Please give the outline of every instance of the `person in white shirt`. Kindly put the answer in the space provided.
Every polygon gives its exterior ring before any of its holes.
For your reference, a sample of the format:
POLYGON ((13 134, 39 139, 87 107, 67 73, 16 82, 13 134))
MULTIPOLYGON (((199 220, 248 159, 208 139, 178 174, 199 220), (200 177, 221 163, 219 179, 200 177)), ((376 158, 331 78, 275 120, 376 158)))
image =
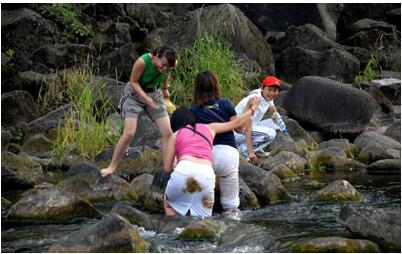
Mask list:
POLYGON ((276 135, 276 130, 280 128, 274 123, 279 115, 276 109, 273 101, 279 90, 280 86, 280 80, 274 76, 267 76, 263 81, 260 88, 251 91, 249 95, 240 101, 235 108, 237 114, 243 113, 249 98, 257 96, 260 100, 260 104, 251 120, 247 124, 245 129, 240 133, 235 132, 235 139, 241 155, 251 162, 256 162, 257 157, 267 157, 270 155, 262 149, 264 148, 273 141, 276 135), (268 110, 272 113, 272 119, 268 119, 262 120, 263 117, 268 110))

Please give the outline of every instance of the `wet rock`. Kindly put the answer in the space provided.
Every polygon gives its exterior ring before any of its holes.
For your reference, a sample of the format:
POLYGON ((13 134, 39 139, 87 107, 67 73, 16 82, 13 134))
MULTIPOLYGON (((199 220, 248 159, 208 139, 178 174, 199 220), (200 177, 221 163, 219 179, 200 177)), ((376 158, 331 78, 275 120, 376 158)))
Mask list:
POLYGON ((131 225, 127 220, 116 214, 112 214, 94 225, 87 226, 82 229, 72 233, 64 237, 57 242, 50 246, 48 252, 72 252, 76 253, 101 252, 146 252, 149 248, 149 244, 140 238, 141 237, 137 227, 131 225))
POLYGON ((259 202, 255 194, 254 193, 244 181, 240 176, 239 181, 239 195, 240 203, 239 208, 259 208, 260 206, 259 202))
POLYGON ((292 251, 297 252, 306 252, 310 253, 315 252, 320 252, 345 253, 358 252, 362 253, 369 252, 369 253, 376 252, 381 252, 379 246, 375 243, 368 240, 355 239, 351 239, 338 237, 318 237, 320 238, 315 238, 298 242, 292 244, 292 251))
POLYGON ((376 132, 372 131, 366 131, 368 132, 364 132, 357 137, 354 142, 354 144, 358 146, 361 150, 362 149, 368 145, 376 145, 394 149, 400 150, 401 146, 400 142, 398 142, 386 136, 376 132))
POLYGON ((144 208, 150 211, 155 212, 164 212, 163 204, 164 198, 164 194, 166 187, 168 181, 169 181, 170 177, 170 173, 166 173, 161 167, 154 175, 150 190, 151 191, 147 192, 144 198, 144 208))
POLYGON ((23 189, 31 187, 40 182, 44 177, 42 168, 40 164, 24 156, 17 155, 10 153, 3 153, 1 157, 1 176, 2 190, 23 189))
POLYGON ((201 219, 203 220, 198 220, 194 222, 189 225, 180 233, 179 237, 183 239, 200 240, 214 240, 218 238, 219 236, 220 231, 222 231, 221 225, 217 222, 213 220, 209 219, 201 219))
POLYGON ((157 220, 150 215, 147 214, 133 207, 126 204, 121 203, 117 203, 117 204, 113 206, 110 212, 111 213, 115 213, 120 215, 125 218, 132 223, 137 224, 135 225, 141 226, 148 230, 157 230, 158 226, 158 224, 157 220))
POLYGON ((400 175, 401 169, 401 160, 399 159, 383 159, 385 160, 380 160, 373 163, 369 165, 366 169, 368 174, 395 174, 400 175))
POLYGON ((281 183, 280 179, 271 172, 267 172, 267 171, 261 168, 248 164, 240 164, 239 169, 239 175, 256 195, 258 198, 260 203, 266 204, 267 203, 274 203, 281 200, 290 200, 291 198, 286 190, 281 183))
POLYGON ((294 120, 289 118, 285 122, 289 134, 292 138, 294 141, 298 141, 301 139, 302 139, 307 143, 314 141, 313 137, 304 129, 294 120))
POLYGON ((30 137, 26 140, 21 148, 21 153, 42 158, 49 158, 51 154, 52 149, 51 147, 52 143, 51 142, 47 137, 42 134, 38 134, 30 137))
POLYGON ((105 177, 101 177, 100 174, 96 177, 92 174, 76 174, 62 181, 57 184, 57 188, 63 189, 74 193, 87 200, 92 201, 97 201, 113 199, 122 200, 137 200, 137 194, 131 190, 128 182, 121 178, 117 176, 113 175, 105 177))
POLYGON ((390 137, 399 142, 401 141, 401 122, 399 121, 397 121, 394 123, 386 129, 384 135, 390 137))
POLYGON ((302 185, 308 189, 312 189, 317 190, 323 188, 325 185, 325 183, 320 182, 316 180, 310 180, 312 181, 308 181, 302 185))
POLYGON ((385 209, 381 208, 370 208, 356 207, 348 205, 341 209, 339 219, 340 223, 350 231, 356 235, 370 239, 384 246, 389 250, 397 251, 401 251, 401 215, 400 208, 389 208, 385 209))
POLYGON ((389 147, 379 145, 379 144, 374 143, 366 146, 361 149, 358 155, 358 159, 363 162, 366 163, 371 163, 379 160, 386 159, 400 159, 401 153, 400 149, 389 148, 389 147))
POLYGON ((298 178, 297 174, 296 174, 285 165, 284 164, 280 164, 272 169, 272 173, 273 173, 283 181, 290 181, 298 179, 298 178))
POLYGON ((93 164, 89 162, 85 161, 77 161, 79 162, 75 162, 69 169, 67 173, 68 176, 71 176, 81 174, 90 174, 94 176, 95 177, 101 177, 99 169, 93 164))
POLYGON ((14 204, 10 209, 7 216, 8 219, 16 219, 39 220, 64 221, 84 217, 94 218, 100 216, 100 212, 95 209, 89 202, 81 198, 73 193, 55 188, 48 188, 50 189, 37 190, 33 190, 30 194, 26 195, 14 204))
MULTIPOLYGON (((337 171, 344 170, 356 170, 365 168, 365 165, 353 159, 346 157, 345 151, 342 147, 331 146, 315 151, 309 153, 308 158, 307 164, 310 169, 314 169, 318 168, 337 171)), ((349 152, 350 156, 353 153, 349 152)))
POLYGON ((338 147, 339 149, 344 151, 345 156, 352 158, 353 158, 353 156, 349 142, 349 140, 345 139, 330 139, 330 140, 322 142, 319 144, 317 149, 319 150, 331 147, 338 147))
POLYGON ((261 167, 266 170, 271 170, 277 166, 281 164, 285 165, 286 166, 291 170, 296 173, 302 173, 306 165, 306 160, 298 155, 292 152, 287 151, 283 151, 273 156, 263 160, 262 161, 261 167))
POLYGON ((324 201, 358 201, 361 199, 361 195, 350 183, 345 180, 336 180, 328 185, 322 189, 318 190, 316 193, 317 197, 315 197, 319 200, 324 201))
POLYGON ((315 76, 308 76, 300 79, 295 83, 289 91, 285 99, 284 105, 289 114, 293 116, 296 120, 312 124, 312 125, 330 133, 359 133, 366 128, 374 112, 374 100, 365 92, 351 87, 333 80, 315 76))

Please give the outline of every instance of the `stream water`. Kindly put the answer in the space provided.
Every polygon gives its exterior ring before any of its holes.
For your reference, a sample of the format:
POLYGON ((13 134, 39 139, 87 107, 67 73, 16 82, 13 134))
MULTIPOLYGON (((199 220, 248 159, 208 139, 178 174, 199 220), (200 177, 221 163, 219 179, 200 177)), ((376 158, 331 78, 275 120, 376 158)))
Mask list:
MULTIPOLYGON (((140 227, 142 238, 152 242, 152 252, 283 252, 291 252, 291 244, 296 241, 310 238, 330 236, 347 237, 352 237, 351 233, 346 230, 338 221, 339 213, 345 202, 325 202, 311 201, 308 196, 315 191, 304 187, 303 183, 312 179, 325 183, 329 183, 337 179, 344 179, 348 181, 362 194, 363 198, 359 203, 365 207, 379 208, 394 207, 400 208, 401 200, 401 175, 370 175, 359 172, 338 172, 336 173, 316 173, 304 176, 299 181, 284 183, 285 187, 295 199, 291 202, 271 204, 255 210, 243 210, 239 216, 225 216, 221 214, 216 214, 211 218, 223 221, 226 228, 218 242, 200 241, 186 241, 178 239, 177 236, 184 224, 173 224, 173 230, 162 230, 158 232, 148 231, 140 227)), ((30 223, 8 222, 2 218, 1 229, 1 252, 47 252, 48 248, 60 238, 84 227, 99 221, 95 219, 88 219, 77 222, 50 224, 46 223, 30 223)), ((97 205, 100 210, 107 212, 115 202, 97 205)), ((165 219, 159 215, 155 215, 156 221, 165 219)), ((191 218, 183 218, 184 221, 191 218)))

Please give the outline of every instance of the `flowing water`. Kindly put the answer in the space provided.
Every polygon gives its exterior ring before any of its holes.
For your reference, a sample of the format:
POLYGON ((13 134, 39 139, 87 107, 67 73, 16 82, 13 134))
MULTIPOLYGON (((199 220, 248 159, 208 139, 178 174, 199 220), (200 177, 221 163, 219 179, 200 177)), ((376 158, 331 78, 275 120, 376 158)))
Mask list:
MULTIPOLYGON (((340 172, 336 173, 315 173, 304 177, 300 180, 283 184, 294 198, 292 202, 281 203, 268 205, 256 210, 243 210, 239 216, 225 216, 221 214, 216 214, 211 218, 224 222, 224 228, 219 241, 186 241, 178 239, 177 236, 184 226, 188 224, 191 218, 181 218, 177 221, 173 220, 158 232, 150 231, 140 228, 142 238, 152 242, 152 252, 286 252, 291 252, 291 244, 295 241, 317 237, 333 236, 344 237, 352 237, 351 233, 346 230, 338 221, 339 213, 345 202, 323 202, 313 201, 308 197, 315 191, 302 186, 305 182, 312 179, 325 183, 329 183, 337 179, 344 179, 350 182, 363 196, 360 205, 366 207, 379 208, 396 207, 400 209, 401 180, 400 175, 372 175, 356 172, 340 172)), ((88 219, 73 223, 57 224, 30 223, 6 222, 3 217, 1 232, 1 252, 46 252, 51 244, 57 242, 60 238, 84 227, 100 221, 95 219, 88 219)), ((101 210, 107 212, 114 203, 98 205, 101 210)), ((161 220, 167 220, 158 215, 154 219, 161 220)))

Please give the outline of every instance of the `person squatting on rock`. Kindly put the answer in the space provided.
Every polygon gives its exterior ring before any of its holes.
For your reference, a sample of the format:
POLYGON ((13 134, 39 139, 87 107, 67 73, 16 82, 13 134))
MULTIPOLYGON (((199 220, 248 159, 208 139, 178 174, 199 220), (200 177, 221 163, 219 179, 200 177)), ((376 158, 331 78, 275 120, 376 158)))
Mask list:
POLYGON ((251 98, 245 106, 245 112, 229 122, 223 123, 212 123, 208 124, 196 123, 195 117, 188 108, 180 108, 173 112, 171 119, 172 130, 175 131, 168 142, 168 148, 164 160, 164 168, 166 172, 172 172, 174 162, 176 154, 178 162, 166 186, 164 204, 165 212, 167 216, 173 216, 179 214, 183 216, 189 213, 192 216, 211 216, 214 200, 215 175, 212 166, 212 146, 215 135, 221 133, 227 132, 239 127, 254 114, 254 110, 258 107, 260 101, 256 98, 251 98))
MULTIPOLYGON (((239 156, 233 131, 229 131, 217 134, 214 139, 212 153, 212 166, 219 182, 220 196, 220 201, 222 208, 226 211, 230 211, 237 210, 240 203, 239 196, 239 178, 238 174, 239 160, 239 156)), ((234 106, 231 101, 225 98, 220 98, 220 83, 218 77, 209 71, 205 71, 198 74, 194 85, 193 100, 194 105, 190 108, 191 112, 195 115, 197 123, 202 123, 207 124, 217 122, 228 122, 237 116, 234 106)))
POLYGON ((260 104, 251 120, 247 122, 245 128, 241 133, 235 132, 235 138, 241 155, 252 162, 256 162, 257 157, 266 157, 270 155, 262 149, 264 148, 273 141, 276 135, 276 129, 280 128, 273 122, 280 116, 276 109, 273 101, 277 94, 280 87, 280 80, 273 76, 267 76, 262 82, 261 87, 250 92, 248 96, 244 98, 236 105, 235 109, 238 114, 244 110, 250 97, 259 96, 260 104), (271 119, 262 120, 263 117, 268 110, 273 114, 271 119))
POLYGON ((137 126, 138 116, 144 110, 148 115, 157 125, 161 134, 162 155, 166 153, 166 144, 172 133, 170 122, 165 103, 164 98, 169 98, 168 84, 169 74, 168 70, 174 68, 176 64, 177 53, 172 47, 165 45, 156 49, 150 53, 145 53, 135 61, 131 73, 130 80, 124 88, 123 93, 118 106, 124 119, 124 128, 123 133, 116 145, 111 162, 108 167, 101 170, 101 175, 104 177, 112 173, 117 169, 118 163, 135 134, 137 126))

